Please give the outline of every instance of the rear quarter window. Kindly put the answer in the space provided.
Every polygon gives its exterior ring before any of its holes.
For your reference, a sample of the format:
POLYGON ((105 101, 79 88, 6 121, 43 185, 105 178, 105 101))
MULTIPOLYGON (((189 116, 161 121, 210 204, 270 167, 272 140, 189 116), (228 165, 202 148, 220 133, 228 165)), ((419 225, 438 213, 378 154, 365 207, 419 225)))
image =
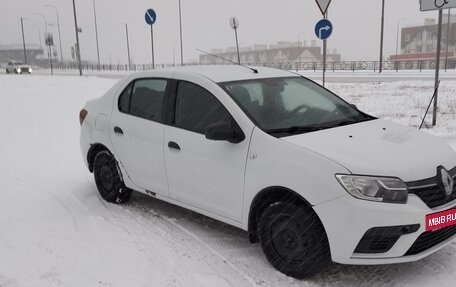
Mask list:
POLYGON ((145 119, 161 122, 162 118, 163 103, 169 81, 165 79, 159 79, 147 78, 145 79, 139 79, 132 82, 124 89, 119 97, 118 104, 118 108, 120 112, 145 119))

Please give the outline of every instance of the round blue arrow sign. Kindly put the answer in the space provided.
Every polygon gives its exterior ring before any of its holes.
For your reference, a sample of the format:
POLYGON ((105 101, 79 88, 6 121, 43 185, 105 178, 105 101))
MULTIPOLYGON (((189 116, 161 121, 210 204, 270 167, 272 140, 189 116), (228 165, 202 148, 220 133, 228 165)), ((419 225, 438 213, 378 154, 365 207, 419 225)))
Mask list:
POLYGON ((156 12, 152 9, 148 9, 145 14, 145 20, 148 25, 153 25, 156 21, 157 17, 156 12))
POLYGON ((321 19, 316 25, 315 28, 315 33, 316 35, 320 40, 324 40, 330 37, 332 33, 333 29, 333 25, 332 24, 329 20, 325 19, 321 19))

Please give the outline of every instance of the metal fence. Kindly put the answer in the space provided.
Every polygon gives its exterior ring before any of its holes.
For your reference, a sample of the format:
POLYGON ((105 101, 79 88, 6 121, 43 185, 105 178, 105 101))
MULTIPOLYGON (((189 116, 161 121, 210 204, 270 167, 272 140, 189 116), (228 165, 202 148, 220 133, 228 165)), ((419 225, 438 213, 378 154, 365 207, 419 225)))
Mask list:
MULTIPOLYGON (((340 62, 328 62, 326 65, 326 71, 370 71, 375 72, 379 70, 380 65, 379 61, 342 61, 340 62)), ((383 70, 388 71, 415 70, 419 71, 435 69, 435 60, 415 60, 413 61, 384 61, 382 65, 383 70)), ((279 62, 277 63, 242 63, 245 65, 271 67, 285 70, 308 71, 323 71, 323 63, 319 62, 279 62)), ((114 72, 139 71, 151 70, 153 68, 151 64, 137 64, 129 65, 125 64, 111 65, 83 64, 81 68, 85 71, 110 71, 114 72)), ((78 64, 68 64, 54 63, 53 67, 57 70, 78 70, 78 64)), ((456 68, 456 59, 440 62, 440 68, 444 70, 456 68)), ((179 65, 165 64, 157 64, 154 69, 161 69, 179 65)), ((49 68, 49 63, 42 63, 41 68, 49 68)), ((187 66, 200 64, 186 64, 187 66)))

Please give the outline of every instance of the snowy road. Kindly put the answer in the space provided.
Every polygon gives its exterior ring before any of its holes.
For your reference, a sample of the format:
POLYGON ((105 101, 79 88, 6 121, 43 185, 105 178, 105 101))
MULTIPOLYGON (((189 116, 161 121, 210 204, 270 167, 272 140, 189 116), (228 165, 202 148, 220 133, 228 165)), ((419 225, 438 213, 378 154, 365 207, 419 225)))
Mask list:
MULTIPOLYGON (((78 145, 79 133, 78 113, 86 100, 99 96, 116 82, 112 79, 102 79, 94 77, 0 75, 0 135, 0 286, 215 286, 417 286, 453 286, 456 281, 456 242, 420 262, 385 266, 345 266, 333 264, 324 272, 309 280, 299 281, 285 276, 274 270, 267 262, 258 245, 250 245, 245 232, 208 218, 139 194, 135 195, 128 204, 121 206, 105 203, 98 195, 92 176, 83 165, 78 145)), ((432 84, 428 82, 394 82, 396 83, 333 84, 329 87, 356 104, 364 111, 411 125, 417 124, 432 93, 432 84)), ((442 123, 431 132, 441 135, 456 135, 456 82, 442 82, 441 103, 442 123)))

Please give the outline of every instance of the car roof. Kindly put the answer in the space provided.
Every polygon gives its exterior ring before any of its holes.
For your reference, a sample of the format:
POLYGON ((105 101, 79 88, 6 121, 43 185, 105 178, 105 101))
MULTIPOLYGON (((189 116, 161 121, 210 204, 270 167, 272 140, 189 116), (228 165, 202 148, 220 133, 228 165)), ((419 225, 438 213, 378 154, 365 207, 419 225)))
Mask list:
POLYGON ((137 77, 156 77, 160 75, 160 71, 170 71, 178 73, 198 74, 211 80, 216 83, 225 82, 256 79, 279 77, 300 77, 297 74, 287 71, 272 68, 251 66, 251 68, 255 69, 259 72, 254 74, 254 71, 244 66, 236 65, 196 65, 194 66, 188 66, 169 68, 139 73, 134 75, 137 77))

